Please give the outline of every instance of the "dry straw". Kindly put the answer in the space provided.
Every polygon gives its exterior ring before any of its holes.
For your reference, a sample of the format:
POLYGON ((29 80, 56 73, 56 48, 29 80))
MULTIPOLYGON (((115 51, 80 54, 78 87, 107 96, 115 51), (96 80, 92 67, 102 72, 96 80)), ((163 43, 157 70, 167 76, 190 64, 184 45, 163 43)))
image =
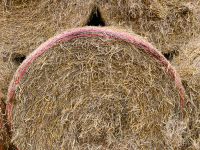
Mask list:
POLYGON ((187 144, 190 149, 200 149, 200 98, 200 37, 191 40, 187 45, 183 45, 182 48, 182 52, 179 57, 176 58, 173 62, 181 76, 185 87, 186 88, 186 92, 188 96, 187 109, 187 120, 188 124, 187 131, 187 137, 186 135, 187 140, 187 144))
MULTIPOLYGON (((131 0, 118 0, 117 2, 114 0, 61 0, 0 0, 0 26, 0 87, 3 93, 7 93, 8 85, 15 71, 23 59, 39 45, 57 33, 69 28, 88 25, 88 21, 92 25, 90 22, 91 16, 97 13, 102 15, 100 15, 104 25, 112 25, 130 29, 146 38, 152 43, 161 51, 171 57, 171 55, 177 54, 177 51, 188 50, 191 48, 182 48, 179 50, 180 45, 188 42, 191 38, 199 33, 199 8, 200 4, 198 0, 139 0, 135 1, 131 0)), ((199 108, 199 103, 197 103, 199 98, 198 92, 199 86, 198 82, 199 78, 198 74, 196 73, 197 67, 193 67, 185 61, 180 61, 190 66, 188 69, 182 65, 180 72, 184 78, 184 82, 187 86, 187 91, 192 103, 194 100, 193 110, 195 111, 194 124, 193 132, 187 132, 192 134, 192 138, 188 137, 188 144, 186 141, 184 149, 192 144, 194 145, 198 145, 198 137, 199 133, 197 131, 199 108)), ((181 132, 184 127, 178 128, 175 127, 173 122, 177 122, 173 120, 166 126, 168 132, 166 140, 175 144, 183 142, 180 136, 177 136, 175 141, 170 137, 177 131, 177 135, 181 132)), ((188 57, 182 57, 189 61, 188 57)))
POLYGON ((6 149, 8 146, 10 142, 9 143, 10 138, 8 134, 8 129, 6 125, 6 118, 5 114, 6 106, 3 100, 3 95, 0 89, 0 150, 6 150, 6 149))
POLYGON ((2 98, 3 96, 0 90, 0 101, 1 99, 0 104, 0 150, 3 150, 3 148, 5 141, 4 135, 5 133, 4 134, 5 131, 3 119, 4 110, 2 104, 2 98))
POLYGON ((199 34, 200 29, 199 25, 200 21, 199 14, 199 7, 200 5, 199 0, 136 0, 138 1, 132 0, 108 0, 110 1, 104 0, 99 0, 97 3, 104 19, 107 23, 116 26, 120 26, 128 28, 131 28, 134 32, 147 38, 150 42, 155 44, 158 49, 165 53, 170 53, 175 54, 179 51, 182 44, 188 42, 190 38, 194 37, 195 35, 199 34))
POLYGON ((100 25, 106 25, 119 26, 130 29, 136 33, 146 38, 168 57, 171 57, 179 52, 179 46, 188 41, 192 37, 199 33, 199 17, 198 12, 200 4, 198 0, 164 0, 160 1, 156 0, 139 0, 135 1, 131 0, 118 0, 117 2, 113 0, 56 0, 0 0, 0 60, 0 87, 2 87, 2 93, 7 94, 8 84, 17 68, 24 58, 41 44, 49 38, 60 32, 70 28, 79 27, 89 25, 99 25, 91 21, 92 16, 96 16, 96 20, 101 19, 100 25), (3 59, 7 61, 2 61, 3 59))
POLYGON ((57 33, 72 27, 84 26, 90 14, 92 8, 91 6, 92 0, 81 0, 81 4, 78 0, 72 0, 68 1, 62 0, 61 1, 49 0, 0 0, 0 63, 0 87, 2 88, 2 92, 5 94, 7 93, 8 85, 14 73, 19 65, 28 54, 38 47, 42 43, 57 33))
POLYGON ((28 57, 19 67, 9 87, 7 109, 9 122, 12 127, 12 141, 20 150, 37 149, 145 149, 151 149, 155 147, 159 149, 177 148, 181 148, 183 143, 182 136, 184 129, 180 119, 181 109, 184 99, 184 90, 181 84, 180 79, 176 72, 170 64, 151 44, 134 34, 123 32, 115 28, 85 27, 86 28, 73 29, 48 40, 32 53, 28 57), (182 129, 177 132, 172 134, 167 132, 172 128, 171 123, 172 121, 174 126, 182 129), (168 141, 174 139, 173 144, 168 141))
POLYGON ((160 1, 156 0, 139 0, 135 1, 131 0, 108 0, 37 0, 3 0, 0 10, 0 19, 1 23, 0 26, 1 40, 0 40, 2 47, 1 49, 7 52, 16 52, 25 55, 34 50, 37 46, 51 37, 56 33, 71 28, 78 27, 87 25, 91 15, 96 13, 99 11, 103 20, 105 25, 120 26, 131 29, 136 33, 149 39, 147 40, 155 44, 158 49, 165 53, 178 51, 181 44, 187 42, 190 38, 199 33, 199 17, 198 12, 200 4, 198 0, 164 0, 160 1))
POLYGON ((17 68, 24 58, 38 46, 49 38, 62 31, 71 28, 97 24, 91 22, 92 15, 97 17, 97 21, 100 17, 103 22, 99 25, 106 25, 119 26, 130 29, 136 33, 146 38, 168 57, 178 53, 180 44, 186 43, 192 37, 199 33, 199 17, 198 12, 200 4, 198 0, 164 0, 160 1, 156 0, 139 0, 135 1, 131 0, 118 0, 117 2, 114 0, 55 0, 0 0, 0 49, 0 87, 2 87, 3 93, 6 94, 8 88, 8 84, 17 68), (4 62, 2 62, 3 57, 7 57, 4 62))
POLYGON ((1 8, 0 20, 1 20, 0 28, 2 49, 7 52, 15 52, 26 55, 31 52, 39 45, 57 33, 67 29, 85 25, 92 8, 92 0, 82 0, 81 3, 77 0, 33 0, 11 0, 11 6, 6 9, 1 8))

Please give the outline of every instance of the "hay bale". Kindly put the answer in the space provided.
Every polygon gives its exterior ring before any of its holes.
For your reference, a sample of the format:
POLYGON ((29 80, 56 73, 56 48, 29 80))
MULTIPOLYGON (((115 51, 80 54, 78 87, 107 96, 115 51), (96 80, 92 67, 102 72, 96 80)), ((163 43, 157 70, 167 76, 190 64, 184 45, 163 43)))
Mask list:
POLYGON ((186 90, 187 96, 188 94, 187 111, 187 123, 188 121, 187 127, 188 133, 186 137, 187 141, 187 145, 188 149, 200 149, 200 98, 200 37, 191 40, 187 45, 183 45, 182 48, 182 53, 180 53, 180 56, 176 58, 173 62, 173 63, 180 74, 186 90))
POLYGON ((44 0, 13 0, 9 10, 5 11, 2 7, 0 14, 0 22, 1 20, 0 28, 1 38, 0 44, 2 45, 2 49, 7 52, 13 52, 21 54, 27 55, 35 49, 39 45, 45 41, 49 38, 60 32, 73 27, 84 26, 84 25, 88 18, 87 18, 90 14, 92 7, 93 0, 82 0, 81 3, 77 0, 44 0))
MULTIPOLYGON (((180 79, 176 72, 167 60, 150 44, 135 34, 123 32, 115 28, 111 28, 85 27, 86 28, 75 29, 65 32, 49 40, 43 44, 31 54, 28 57, 19 67, 10 85, 7 105, 8 119, 12 127, 12 142, 20 149, 93 149, 151 149, 155 147, 159 149, 169 148, 181 148, 182 141, 171 143, 167 141, 169 136, 166 133, 168 124, 173 120, 175 125, 181 122, 180 116, 183 105, 184 97, 184 90, 181 84, 180 79)), ((175 137, 181 137, 183 130, 176 135, 172 135, 171 140, 175 137)))
POLYGON ((130 28, 136 33, 142 36, 147 38, 150 42, 155 44, 158 49, 165 53, 170 53, 175 54, 179 51, 182 44, 190 41, 188 40, 192 38, 199 33, 199 25, 200 21, 199 16, 199 7, 200 5, 199 0, 154 0, 140 0, 136 1, 130 0, 120 0, 116 2, 115 0, 99 0, 98 5, 104 19, 107 23, 116 26, 121 26, 126 28, 130 28))

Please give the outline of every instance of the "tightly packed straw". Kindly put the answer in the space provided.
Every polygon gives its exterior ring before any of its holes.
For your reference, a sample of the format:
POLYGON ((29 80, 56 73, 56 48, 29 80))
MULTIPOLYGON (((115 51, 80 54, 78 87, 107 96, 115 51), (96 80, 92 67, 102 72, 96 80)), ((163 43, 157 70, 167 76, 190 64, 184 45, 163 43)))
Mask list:
POLYGON ((185 87, 186 88, 186 92, 188 96, 188 100, 187 105, 188 109, 187 113, 187 117, 186 117, 188 122, 187 133, 186 137, 188 142, 187 143, 189 148, 192 149, 200 149, 200 98, 200 37, 193 39, 186 45, 183 45, 182 50, 182 52, 179 57, 176 58, 173 62, 181 76, 182 79, 185 87))
POLYGON ((7 53, 0 51, 0 90, 4 96, 5 95, 6 95, 9 84, 11 79, 12 79, 13 75, 16 70, 18 66, 19 65, 13 65, 10 61, 8 57, 10 57, 7 54, 7 53))
POLYGON ((115 28, 85 27, 86 28, 73 29, 48 40, 32 53, 28 57, 19 67, 10 85, 8 93, 8 102, 7 107, 8 119, 12 128, 12 141, 20 150, 37 149, 151 149, 155 147, 159 149, 180 148, 183 143, 179 141, 177 143, 177 137, 181 139, 183 131, 179 131, 172 135, 167 132, 171 122, 174 122, 173 126, 180 126, 181 110, 184 106, 184 91, 179 77, 176 72, 167 60, 149 43, 136 35, 132 33, 123 32, 115 28), (173 143, 169 143, 169 138, 173 143))

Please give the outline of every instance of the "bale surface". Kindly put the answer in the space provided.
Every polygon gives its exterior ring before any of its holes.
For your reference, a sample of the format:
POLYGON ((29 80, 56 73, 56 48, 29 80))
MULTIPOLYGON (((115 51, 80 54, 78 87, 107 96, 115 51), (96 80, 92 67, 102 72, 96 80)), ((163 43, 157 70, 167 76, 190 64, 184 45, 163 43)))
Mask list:
POLYGON ((6 115, 5 117, 6 111, 6 106, 3 99, 4 99, 4 97, 0 89, 0 150, 6 150, 9 146, 9 142, 10 144, 9 140, 10 140, 6 124, 6 115))
POLYGON ((187 45, 183 45, 182 48, 182 52, 179 57, 176 58, 173 62, 173 63, 180 74, 183 81, 186 92, 188 96, 187 109, 188 111, 186 112, 187 116, 187 120, 188 124, 187 125, 187 129, 188 133, 186 137, 187 141, 187 145, 188 149, 200 149, 200 37, 191 40, 187 45))
POLYGON ((170 64, 153 46, 136 35, 121 32, 116 29, 96 28, 88 28, 76 29, 66 32, 51 39, 43 44, 37 49, 20 65, 10 86, 8 96, 9 102, 7 106, 8 118, 12 126, 12 141, 20 149, 36 149, 40 150, 47 149, 151 149, 155 147, 159 149, 178 148, 182 146, 182 136, 183 130, 176 132, 168 133, 172 127, 169 123, 174 122, 173 126, 181 125, 180 117, 181 109, 184 98, 184 91, 179 78, 175 71, 170 64))

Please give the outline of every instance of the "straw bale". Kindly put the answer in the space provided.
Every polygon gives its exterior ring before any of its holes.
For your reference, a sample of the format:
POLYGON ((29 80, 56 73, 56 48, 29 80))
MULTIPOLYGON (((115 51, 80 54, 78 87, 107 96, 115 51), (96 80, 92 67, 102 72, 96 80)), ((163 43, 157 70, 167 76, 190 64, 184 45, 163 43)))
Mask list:
POLYGON ((172 55, 176 55, 179 51, 182 44, 187 42, 196 35, 199 34, 200 29, 199 25, 200 21, 199 16, 199 7, 200 5, 199 0, 136 0, 138 1, 132 0, 117 0, 119 1, 111 0, 99 0, 98 5, 104 19, 108 24, 115 26, 121 26, 125 28, 130 28, 136 33, 146 38, 152 43, 160 50, 164 53, 172 53, 172 55))
POLYGON ((199 17, 198 12, 200 4, 198 0, 152 0, 154 1, 146 0, 140 0, 136 1, 128 0, 83 0, 81 2, 78 0, 10 0, 6 4, 2 2, 2 6, 7 5, 10 7, 2 10, 0 18, 2 23, 0 26, 0 33, 2 33, 1 43, 3 51, 18 52, 24 55, 26 55, 31 52, 40 44, 57 33, 65 30, 71 28, 83 26, 86 26, 91 15, 95 13, 98 10, 103 18, 105 25, 120 26, 124 28, 128 28, 140 35, 147 38, 152 43, 160 50, 164 53, 177 52, 182 43, 187 43, 190 38, 199 33, 199 17))
POLYGON ((26 2, 27 1, 19 2, 13 1, 10 9, 2 13, 1 20, 3 21, 0 27, 1 35, 2 33, 1 39, 2 38, 1 43, 3 47, 2 48, 6 51, 14 51, 26 55, 31 52, 40 44, 57 33, 72 27, 82 26, 86 20, 88 15, 91 11, 91 6, 92 0, 84 0, 80 4, 78 0, 69 0, 67 1, 63 0, 59 1, 55 0, 33 0, 26 2))
POLYGON ((75 29, 65 32, 49 40, 43 44, 32 53, 28 57, 19 67, 10 85, 7 104, 8 120, 11 124, 12 128, 12 142, 20 149, 26 150, 31 149, 128 149, 151 149, 155 148, 162 149, 173 149, 180 148, 183 143, 182 135, 185 131, 184 124, 181 120, 181 110, 184 98, 184 90, 181 84, 180 79, 176 72, 167 60, 149 43, 133 33, 126 33, 114 28, 86 27, 85 28, 75 29))

